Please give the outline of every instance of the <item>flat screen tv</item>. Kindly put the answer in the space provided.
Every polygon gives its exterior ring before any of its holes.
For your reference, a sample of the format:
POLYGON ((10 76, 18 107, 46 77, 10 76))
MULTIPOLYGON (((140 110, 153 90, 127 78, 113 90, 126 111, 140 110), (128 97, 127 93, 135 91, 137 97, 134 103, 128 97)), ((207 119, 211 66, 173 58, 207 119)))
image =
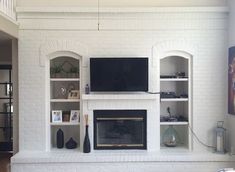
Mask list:
POLYGON ((103 92, 128 91, 148 91, 148 58, 144 58, 140 57, 142 58, 90 58, 90 79, 91 91, 103 92))

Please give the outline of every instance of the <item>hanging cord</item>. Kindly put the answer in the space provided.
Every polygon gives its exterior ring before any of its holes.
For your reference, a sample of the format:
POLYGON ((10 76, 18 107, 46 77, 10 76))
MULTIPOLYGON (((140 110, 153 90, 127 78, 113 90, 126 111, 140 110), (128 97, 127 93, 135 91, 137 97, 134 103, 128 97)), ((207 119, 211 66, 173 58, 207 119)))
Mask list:
POLYGON ((99 28, 97 28, 99 32, 100 28, 100 0, 98 0, 98 10, 97 8, 98 12, 97 10, 98 20, 97 27, 99 28))
POLYGON ((201 141, 198 137, 190 126, 189 124, 188 127, 193 135, 194 137, 195 135, 196 140, 202 145, 205 147, 213 149, 217 148, 216 147, 209 145, 206 144, 201 141))

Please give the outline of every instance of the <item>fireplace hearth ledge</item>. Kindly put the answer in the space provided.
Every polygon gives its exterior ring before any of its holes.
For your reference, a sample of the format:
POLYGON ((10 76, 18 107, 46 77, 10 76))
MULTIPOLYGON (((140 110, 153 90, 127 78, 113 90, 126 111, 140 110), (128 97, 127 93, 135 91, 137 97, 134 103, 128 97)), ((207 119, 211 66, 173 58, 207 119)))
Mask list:
POLYGON ((154 152, 140 151, 141 150, 133 151, 130 150, 126 151, 93 151, 92 153, 86 154, 79 152, 75 152, 71 151, 67 152, 63 151, 48 152, 30 151, 22 151, 18 153, 11 158, 11 164, 23 164, 52 163, 105 163, 110 162, 108 163, 123 162, 235 162, 235 157, 228 154, 223 155, 214 153, 192 153, 192 152, 172 153, 161 151, 154 152))
POLYGON ((106 100, 137 100, 135 99, 140 100, 140 99, 147 100, 149 99, 150 100, 153 99, 151 100, 157 99, 158 95, 159 96, 158 94, 142 93, 135 93, 131 94, 129 93, 123 94, 125 93, 117 94, 108 93, 106 94, 100 93, 96 93, 94 94, 83 94, 82 97, 83 100, 101 100, 99 99, 106 100))

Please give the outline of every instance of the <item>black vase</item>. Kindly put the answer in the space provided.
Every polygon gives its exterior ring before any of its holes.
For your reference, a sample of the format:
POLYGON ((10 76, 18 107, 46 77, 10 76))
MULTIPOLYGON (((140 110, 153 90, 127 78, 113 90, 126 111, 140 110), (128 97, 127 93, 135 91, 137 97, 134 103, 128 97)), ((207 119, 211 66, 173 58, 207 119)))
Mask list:
POLYGON ((84 137, 83 150, 84 153, 89 153, 90 151, 90 143, 88 131, 88 125, 86 125, 85 138, 84 137))
POLYGON ((71 137, 67 143, 65 145, 67 149, 75 149, 77 146, 76 140, 75 142, 72 137, 71 137))
POLYGON ((56 138, 56 142, 57 148, 61 149, 62 148, 64 147, 64 134, 62 130, 60 128, 57 132, 56 138))

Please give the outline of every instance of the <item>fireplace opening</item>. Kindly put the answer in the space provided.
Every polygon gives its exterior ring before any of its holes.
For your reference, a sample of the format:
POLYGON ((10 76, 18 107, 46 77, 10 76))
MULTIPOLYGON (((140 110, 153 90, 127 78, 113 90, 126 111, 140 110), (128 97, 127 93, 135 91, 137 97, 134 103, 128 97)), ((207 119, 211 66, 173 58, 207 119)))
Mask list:
POLYGON ((146 130, 147 126, 146 119, 147 110, 94 110, 94 149, 102 149, 100 150, 109 149, 147 149, 146 141, 147 137, 146 130))

